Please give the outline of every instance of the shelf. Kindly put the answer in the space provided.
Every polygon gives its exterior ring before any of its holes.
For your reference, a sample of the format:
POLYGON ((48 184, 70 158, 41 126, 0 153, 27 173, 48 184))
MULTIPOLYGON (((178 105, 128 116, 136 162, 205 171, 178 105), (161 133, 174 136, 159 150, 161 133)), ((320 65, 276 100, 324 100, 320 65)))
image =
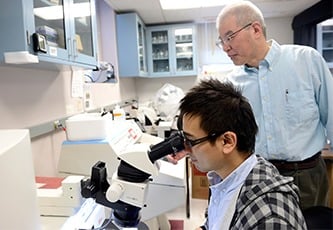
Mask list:
POLYGON ((176 56, 177 60, 179 58, 186 58, 194 56, 193 55, 193 53, 191 52, 180 52, 182 53, 177 53, 176 56))
POLYGON ((187 59, 191 59, 194 57, 192 56, 183 56, 181 57, 177 57, 177 60, 187 59))
POLYGON ((193 40, 176 40, 176 43, 179 44, 188 43, 192 43, 193 40))
POLYGON ((162 61, 169 60, 169 58, 165 57, 167 58, 153 58, 153 61, 162 61))
POLYGON ((168 42, 153 42, 152 45, 168 45, 168 42))
POLYGON ((179 47, 184 48, 188 48, 193 46, 192 42, 188 42, 186 43, 176 43, 176 47, 179 48, 179 47))
POLYGON ((35 1, 35 6, 38 7, 52 6, 56 6, 59 5, 59 1, 42 0, 41 0, 37 1, 35 1), (39 3, 41 4, 38 4, 39 3))

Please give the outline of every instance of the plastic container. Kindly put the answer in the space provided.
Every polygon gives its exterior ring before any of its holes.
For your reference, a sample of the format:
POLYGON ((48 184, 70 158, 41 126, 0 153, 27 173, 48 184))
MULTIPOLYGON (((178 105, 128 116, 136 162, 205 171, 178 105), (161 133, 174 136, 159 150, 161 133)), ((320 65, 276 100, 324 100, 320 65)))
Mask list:
POLYGON ((93 140, 97 140, 104 139, 107 137, 108 119, 100 116, 100 114, 96 113, 89 113, 85 114, 81 114, 75 115, 71 117, 66 120, 66 126, 67 140, 72 141, 93 140))
POLYGON ((125 109, 120 108, 119 104, 118 106, 117 104, 113 110, 113 120, 126 120, 126 114, 124 110, 125 109))

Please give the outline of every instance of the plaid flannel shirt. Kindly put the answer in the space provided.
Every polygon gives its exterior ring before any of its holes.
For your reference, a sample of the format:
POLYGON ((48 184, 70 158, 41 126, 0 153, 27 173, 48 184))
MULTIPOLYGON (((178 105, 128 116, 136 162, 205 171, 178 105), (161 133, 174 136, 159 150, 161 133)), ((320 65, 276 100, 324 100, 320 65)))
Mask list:
MULTIPOLYGON (((258 164, 255 166, 246 179, 244 184, 241 189, 236 205, 236 209, 232 220, 229 229, 235 230, 244 229, 248 230, 249 229, 298 229, 296 230, 307 229, 305 220, 299 206, 298 188, 293 183, 293 178, 281 176, 276 168, 271 163, 258 156, 258 164)), ((209 222, 209 216, 205 226, 208 230, 209 222)))

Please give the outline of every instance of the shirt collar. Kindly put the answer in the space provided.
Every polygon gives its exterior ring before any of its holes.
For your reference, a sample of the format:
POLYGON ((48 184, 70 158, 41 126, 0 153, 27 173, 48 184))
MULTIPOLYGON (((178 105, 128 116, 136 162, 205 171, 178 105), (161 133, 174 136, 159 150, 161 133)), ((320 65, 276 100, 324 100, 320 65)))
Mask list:
POLYGON ((218 175, 214 172, 209 172, 208 174, 208 178, 209 178, 212 185, 211 188, 214 189, 218 189, 222 191, 229 191, 234 189, 244 182, 250 172, 256 164, 257 162, 257 157, 253 154, 249 157, 239 166, 229 175, 224 179, 222 181, 221 178, 217 179, 218 175))
MULTIPOLYGON (((259 65, 261 65, 266 66, 271 72, 274 67, 274 63, 275 64, 277 59, 281 52, 281 48, 280 46, 275 40, 271 39, 272 40, 268 40, 267 42, 270 47, 265 57, 262 61, 261 60, 259 65)), ((245 65, 244 66, 244 70, 248 72, 251 72, 256 71, 256 68, 245 65)))

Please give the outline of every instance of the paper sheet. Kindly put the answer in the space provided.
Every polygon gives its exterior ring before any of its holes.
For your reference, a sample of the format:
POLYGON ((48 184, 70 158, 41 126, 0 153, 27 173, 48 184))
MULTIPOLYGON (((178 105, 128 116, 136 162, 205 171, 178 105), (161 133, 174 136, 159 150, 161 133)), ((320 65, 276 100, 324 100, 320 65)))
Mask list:
POLYGON ((84 71, 78 70, 74 70, 76 71, 72 71, 72 89, 71 91, 72 97, 76 98, 83 97, 83 93, 84 79, 84 71))

